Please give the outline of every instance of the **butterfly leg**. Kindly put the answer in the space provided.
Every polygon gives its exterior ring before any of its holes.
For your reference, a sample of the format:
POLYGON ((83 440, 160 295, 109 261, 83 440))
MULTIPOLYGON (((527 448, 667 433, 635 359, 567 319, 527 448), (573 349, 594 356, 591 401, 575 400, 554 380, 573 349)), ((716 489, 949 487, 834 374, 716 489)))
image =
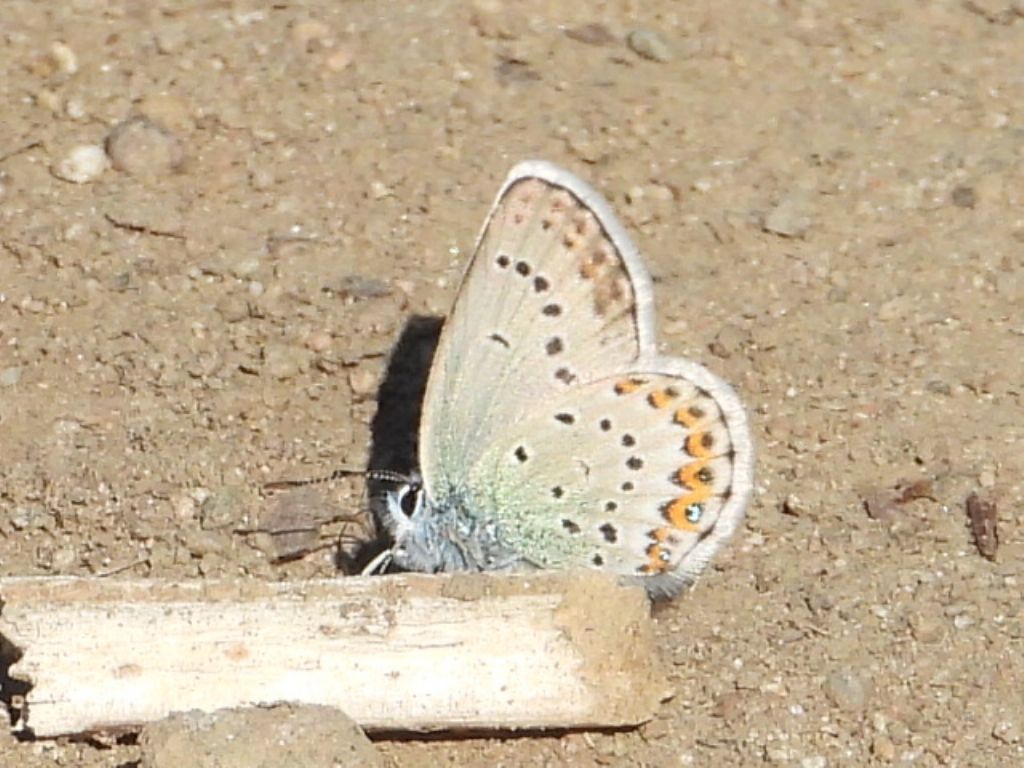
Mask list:
POLYGON ((379 573, 383 573, 393 560, 393 551, 389 548, 376 555, 364 568, 359 575, 373 575, 379 573))
POLYGON ((495 562, 488 570, 513 571, 526 571, 539 570, 543 567, 538 563, 520 555, 510 555, 495 562))

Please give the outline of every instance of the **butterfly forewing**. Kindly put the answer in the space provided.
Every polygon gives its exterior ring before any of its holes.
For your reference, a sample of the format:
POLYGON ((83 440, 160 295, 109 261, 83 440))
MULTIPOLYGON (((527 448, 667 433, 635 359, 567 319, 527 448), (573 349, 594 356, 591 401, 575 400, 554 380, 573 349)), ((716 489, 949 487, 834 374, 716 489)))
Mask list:
POLYGON ((463 488, 469 472, 489 445, 538 403, 558 396, 566 390, 634 361, 653 335, 649 280, 633 248, 601 198, 583 182, 546 163, 527 163, 514 169, 491 211, 441 338, 430 375, 420 435, 420 461, 427 492, 436 495, 463 488))

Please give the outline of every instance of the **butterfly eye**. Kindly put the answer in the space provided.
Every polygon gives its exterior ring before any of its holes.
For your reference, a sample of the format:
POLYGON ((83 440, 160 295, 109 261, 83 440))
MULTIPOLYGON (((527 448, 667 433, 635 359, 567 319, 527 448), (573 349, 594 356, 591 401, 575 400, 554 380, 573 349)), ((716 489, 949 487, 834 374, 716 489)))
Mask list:
POLYGON ((419 485, 409 485, 399 491, 399 505, 402 512, 408 517, 412 517, 419 505, 419 495, 421 489, 419 485))

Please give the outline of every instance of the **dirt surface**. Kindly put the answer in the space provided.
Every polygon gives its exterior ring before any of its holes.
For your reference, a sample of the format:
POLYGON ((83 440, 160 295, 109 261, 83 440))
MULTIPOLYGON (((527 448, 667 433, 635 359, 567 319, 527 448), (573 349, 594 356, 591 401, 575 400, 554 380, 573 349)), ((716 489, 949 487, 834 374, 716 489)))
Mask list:
POLYGON ((283 705, 271 708, 251 708, 203 713, 192 712, 177 714, 147 726, 140 736, 142 758, 138 768, 290 768, 337 768, 341 766, 358 766, 368 768, 384 768, 386 762, 355 723, 336 708, 283 705), (251 734, 260 734, 261 738, 251 738, 251 734))
MULTIPOLYGON (((539 156, 567 166, 605 192, 637 241, 655 278, 663 349, 703 361, 736 385, 751 411, 758 450, 758 492, 746 525, 696 591, 656 612, 667 680, 677 689, 656 720, 633 732, 376 743, 399 766, 585 765, 1008 766, 1024 760, 1022 405, 1024 370, 1024 8, 1017 0, 767 3, 708 0, 692 3, 313 2, 293 4, 7 0, 0 25, 0 573, 280 579, 334 574, 338 533, 359 537, 360 486, 344 482, 267 502, 257 491, 264 482, 366 464, 384 361, 410 316, 443 317, 483 216, 504 174, 518 160, 539 156), (973 491, 998 524, 978 520, 985 558, 969 530, 965 501, 973 491)), ((125 766, 140 758, 133 743, 3 742, 0 763, 25 766, 125 766)), ((392 397, 378 427, 410 403, 392 397)))

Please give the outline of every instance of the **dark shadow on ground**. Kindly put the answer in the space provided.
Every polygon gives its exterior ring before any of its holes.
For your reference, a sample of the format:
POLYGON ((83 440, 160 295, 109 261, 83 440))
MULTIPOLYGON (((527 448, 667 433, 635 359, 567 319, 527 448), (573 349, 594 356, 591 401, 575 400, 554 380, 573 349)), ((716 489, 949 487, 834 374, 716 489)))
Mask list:
MULTIPOLYGON (((412 316, 406 323, 391 353, 378 393, 378 408, 371 425, 371 447, 367 469, 385 471, 407 476, 418 470, 417 438, 427 380, 443 322, 442 317, 412 316)), ((394 483, 370 479, 367 484, 367 494, 378 532, 374 541, 361 549, 353 562, 337 562, 338 567, 347 573, 360 572, 370 561, 391 544, 381 520, 379 511, 387 491, 394 488, 394 483)))

